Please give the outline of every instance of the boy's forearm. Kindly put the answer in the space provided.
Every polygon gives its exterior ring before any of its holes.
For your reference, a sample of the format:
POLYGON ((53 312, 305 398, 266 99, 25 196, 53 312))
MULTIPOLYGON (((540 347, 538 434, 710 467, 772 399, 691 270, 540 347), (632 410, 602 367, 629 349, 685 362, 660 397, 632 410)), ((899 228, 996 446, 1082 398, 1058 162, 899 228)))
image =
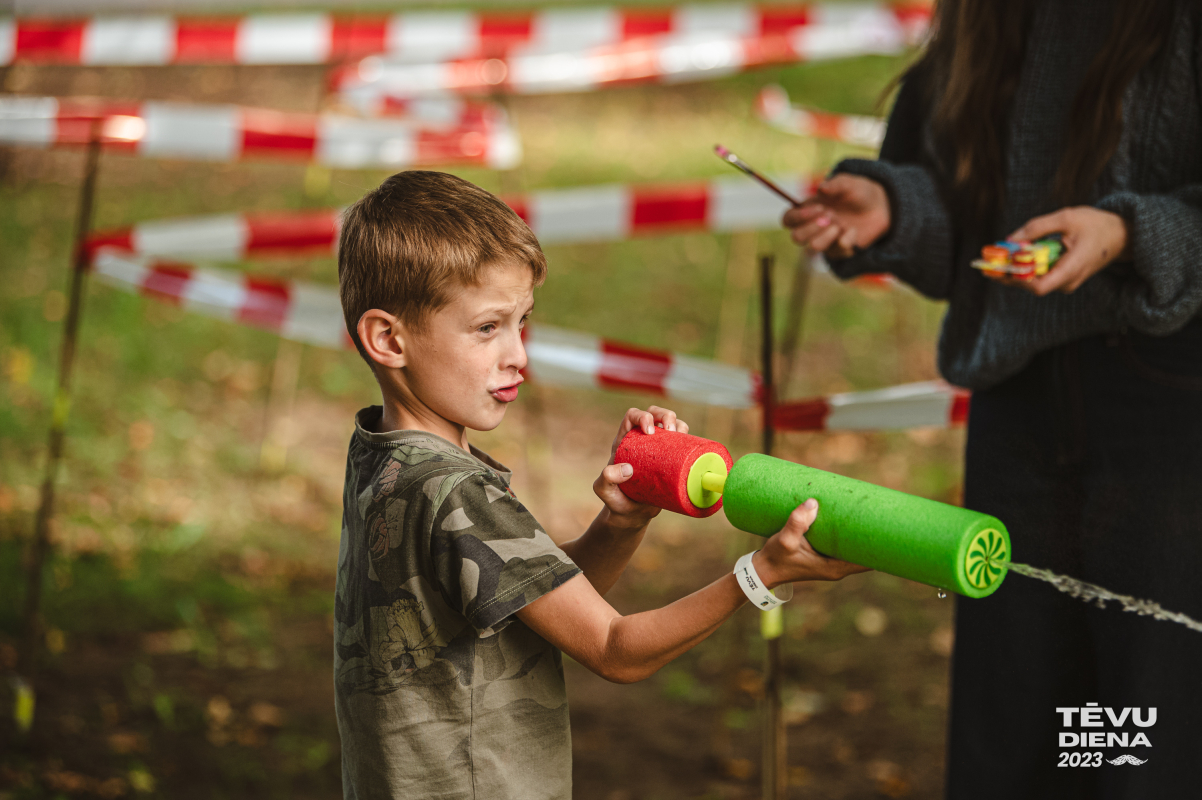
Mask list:
POLYGON ((747 601, 734 575, 729 573, 704 588, 665 607, 624 617, 605 601, 591 582, 578 575, 517 612, 519 618, 541 636, 595 673, 613 682, 630 683, 647 678, 669 662, 706 638, 747 601))
POLYGON ((662 608, 617 618, 611 621, 603 662, 607 668, 602 674, 611 680, 626 683, 643 680, 705 639, 748 601, 733 574, 729 573, 704 588, 662 608))
POLYGON ((636 527, 624 527, 617 524, 607 508, 603 508, 584 533, 576 539, 566 543, 562 547, 565 553, 579 566, 598 593, 603 596, 610 590, 620 577, 642 540, 647 528, 646 524, 636 527))

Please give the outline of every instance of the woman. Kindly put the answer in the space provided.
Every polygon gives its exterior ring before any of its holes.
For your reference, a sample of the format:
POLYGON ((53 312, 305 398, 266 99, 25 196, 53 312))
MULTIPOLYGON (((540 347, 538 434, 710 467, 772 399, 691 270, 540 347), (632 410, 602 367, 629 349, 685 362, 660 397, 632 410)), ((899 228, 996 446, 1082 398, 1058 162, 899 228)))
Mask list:
MULTIPOLYGON (((938 350, 939 371, 951 382, 974 389, 966 453, 965 505, 1001 517, 1011 531, 1013 558, 1202 618, 1202 158, 1202 11, 1192 3, 1164 0, 941 0, 936 9, 934 34, 922 58, 903 78, 879 161, 845 160, 810 201, 784 215, 795 241, 825 253, 840 277, 889 271, 928 296, 949 301, 938 350), (1028 282, 989 279, 969 266, 984 244, 1000 238, 1030 239, 1061 232, 1066 253, 1048 274, 1028 282)), ((1168 798, 1196 796, 1202 727, 1202 636, 1182 626, 1083 604, 1047 585, 1012 573, 997 593, 983 600, 957 598, 947 785, 948 798, 1168 798), (1098 746, 1068 746, 1080 733, 1127 734, 1098 746), (1090 702, 1113 712, 1079 714, 1090 702)))

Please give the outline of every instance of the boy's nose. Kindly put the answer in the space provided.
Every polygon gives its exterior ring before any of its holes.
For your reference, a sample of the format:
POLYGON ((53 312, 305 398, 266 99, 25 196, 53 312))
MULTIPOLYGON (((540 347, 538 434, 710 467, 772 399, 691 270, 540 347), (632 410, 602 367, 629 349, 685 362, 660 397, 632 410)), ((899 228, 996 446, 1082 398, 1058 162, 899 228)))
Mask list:
POLYGON ((528 360, 524 344, 519 336, 514 336, 512 346, 507 349, 505 362, 502 366, 505 368, 513 367, 520 371, 526 367, 528 360))

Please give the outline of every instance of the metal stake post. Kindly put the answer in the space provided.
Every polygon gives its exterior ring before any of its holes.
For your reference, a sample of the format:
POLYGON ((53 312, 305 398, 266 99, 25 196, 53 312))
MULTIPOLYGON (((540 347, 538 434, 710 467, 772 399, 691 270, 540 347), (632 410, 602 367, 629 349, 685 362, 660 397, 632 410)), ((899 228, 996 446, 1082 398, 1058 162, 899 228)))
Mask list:
POLYGON ((33 684, 43 626, 40 612, 44 565, 50 548, 49 531, 54 512, 55 486, 58 477, 71 401, 70 392, 86 275, 89 267, 85 244, 91 224, 101 141, 101 123, 97 120, 92 126, 85 158, 84 178, 81 186, 74 246, 69 301, 61 350, 59 368, 48 440, 46 469, 26 569, 26 590, 23 609, 24 639, 17 682, 17 721, 20 728, 28 731, 33 719, 33 684))
MULTIPOLYGON (((764 701, 765 710, 763 734, 762 771, 764 800, 784 800, 787 788, 786 749, 786 732, 783 715, 781 685, 782 681, 781 637, 783 616, 779 607, 771 611, 761 612, 761 633, 766 642, 764 701)), ((765 455, 771 455, 774 443, 774 413, 776 398, 774 376, 773 293, 772 289, 773 257, 764 255, 761 259, 762 379, 763 435, 762 450, 765 455)))

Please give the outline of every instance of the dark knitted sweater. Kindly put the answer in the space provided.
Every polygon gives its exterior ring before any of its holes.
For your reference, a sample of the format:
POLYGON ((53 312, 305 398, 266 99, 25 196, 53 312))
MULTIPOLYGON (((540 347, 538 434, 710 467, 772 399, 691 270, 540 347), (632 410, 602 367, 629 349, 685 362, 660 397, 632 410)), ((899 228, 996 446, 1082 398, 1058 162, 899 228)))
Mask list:
POLYGON ((972 235, 948 211, 945 154, 937 151, 930 129, 930 115, 921 73, 912 73, 901 86, 878 161, 846 160, 835 169, 879 180, 891 198, 892 228, 882 240, 849 259, 831 262, 833 271, 845 278, 869 272, 890 272, 928 297, 950 301, 939 341, 938 366, 943 376, 954 384, 976 389, 989 387, 1020 371, 1037 352, 1090 335, 1129 328, 1155 335, 1171 334, 1191 320, 1202 306, 1202 44, 1198 9, 1192 2, 1179 3, 1172 35, 1163 53, 1139 73, 1124 96, 1124 130, 1118 150, 1092 191, 1091 205, 1123 216, 1128 228, 1132 261, 1109 265, 1071 294, 1054 293, 1044 298, 988 280, 969 266, 984 244, 1007 235, 1030 218, 1056 210, 1048 196, 1064 145, 1066 121, 1080 81, 1110 28, 1110 3, 1093 0, 1046 0, 1036 12, 1008 129, 1006 199, 990 230, 972 235))

